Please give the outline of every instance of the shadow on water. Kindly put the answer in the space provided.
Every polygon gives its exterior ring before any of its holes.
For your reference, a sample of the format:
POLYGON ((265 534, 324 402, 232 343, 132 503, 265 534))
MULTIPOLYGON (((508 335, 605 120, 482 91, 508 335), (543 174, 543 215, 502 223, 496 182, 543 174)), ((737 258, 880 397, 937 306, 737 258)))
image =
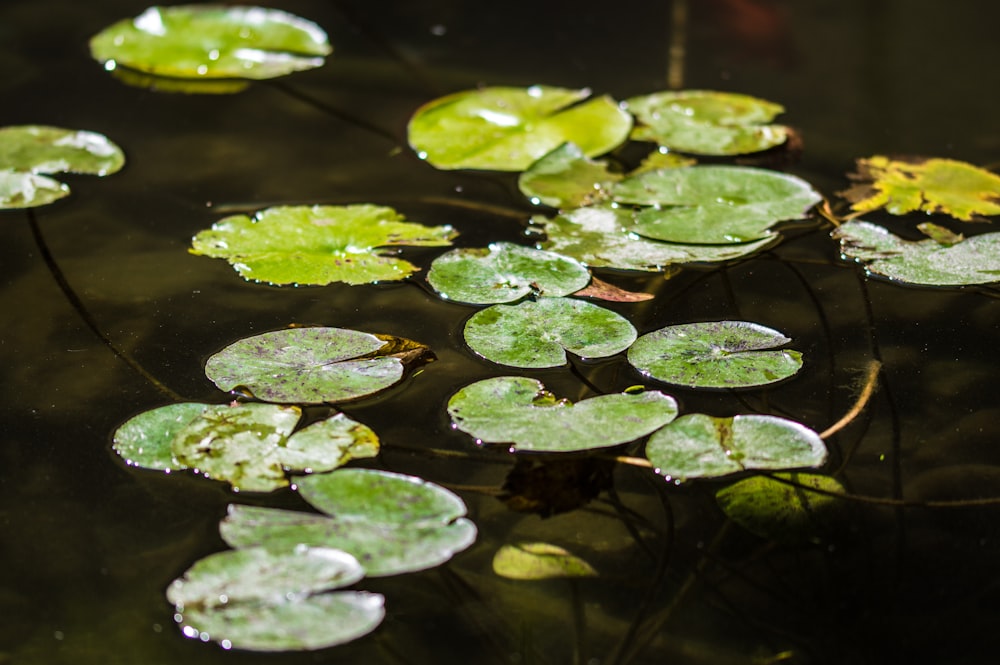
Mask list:
MULTIPOLYGON (((440 94, 487 84, 587 86, 619 98, 666 88, 669 76, 688 87, 731 90, 780 101, 804 139, 803 156, 791 169, 832 198, 856 158, 877 153, 925 154, 995 164, 1000 138, 994 126, 997 7, 921 1, 802 3, 760 0, 605 4, 337 2, 303 0, 275 3, 325 27, 336 50, 324 67, 221 97, 161 94, 123 86, 88 58, 86 42, 98 30, 147 6, 134 0, 34 1, 0 6, 0 125, 49 124, 103 132, 126 150, 126 170, 108 179, 68 176, 72 197, 32 212, 1 211, 0 306, 6 314, 0 340, 4 416, 0 452, 0 664, 414 663, 979 663, 996 648, 1000 586, 993 571, 1000 548, 997 507, 942 507, 942 502, 999 497, 997 294, 973 290, 909 289, 870 279, 840 259, 823 223, 794 227, 774 249, 732 265, 686 269, 677 277, 607 273, 618 286, 658 293, 646 303, 611 305, 643 332, 677 322, 740 318, 779 328, 806 354, 806 369, 791 382, 740 394, 671 390, 687 413, 780 413, 822 431, 851 407, 869 361, 883 362, 879 385, 866 411, 830 439, 831 470, 853 495, 884 500, 848 502, 837 529, 818 541, 790 546, 764 540, 728 523, 715 502, 716 482, 670 485, 635 467, 546 469, 543 479, 600 480, 579 507, 562 506, 545 517, 512 509, 515 462, 502 451, 480 450, 448 425, 444 404, 457 387, 504 371, 475 358, 461 342, 461 327, 473 309, 437 300, 420 278, 394 285, 281 289, 241 281, 225 263, 187 254, 190 237, 229 212, 288 202, 374 202, 393 206, 417 222, 454 225, 462 247, 522 238, 531 211, 509 174, 434 171, 405 146, 405 122, 417 106, 440 94), (439 360, 386 395, 349 404, 344 411, 377 431, 385 446, 377 465, 457 488, 481 532, 477 544, 440 569, 365 583, 388 598, 388 616, 377 632, 354 643, 316 653, 262 654, 230 652, 180 636, 162 591, 198 558, 224 548, 216 527, 233 495, 218 483, 127 468, 110 450, 110 434, 123 420, 174 399, 221 400, 201 372, 206 357, 236 339, 295 323, 317 323, 398 335, 429 344, 439 360), (505 542, 555 542, 584 557, 602 574, 593 580, 517 582, 493 575, 491 556, 505 542)), ((621 357, 530 373, 571 399, 628 388, 642 379, 621 357)), ((238 499, 271 506, 304 508, 294 492, 238 499)), ((442 249, 406 253, 424 268, 442 249)))

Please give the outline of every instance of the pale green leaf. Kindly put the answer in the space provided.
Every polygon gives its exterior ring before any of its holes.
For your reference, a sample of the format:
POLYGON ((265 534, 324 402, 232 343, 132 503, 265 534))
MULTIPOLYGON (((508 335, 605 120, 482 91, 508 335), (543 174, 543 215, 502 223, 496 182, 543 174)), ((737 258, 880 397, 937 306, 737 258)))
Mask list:
POLYGON ((565 143, 538 160, 519 176, 518 183, 520 191, 534 203, 565 209, 589 205, 607 198, 607 187, 621 179, 623 175, 610 172, 607 164, 589 159, 578 146, 572 143, 565 143))
POLYGON ((36 207, 48 204, 67 196, 70 192, 69 187, 49 177, 28 172, 23 172, 6 169, 0 169, 0 209, 12 209, 36 207))
POLYGON ((120 148, 103 135, 94 132, 39 125, 0 127, 0 171, 8 169, 14 171, 41 174, 54 174, 68 172, 105 176, 119 171, 124 164, 124 156, 120 148))
POLYGON ((777 473, 779 480, 764 476, 756 476, 744 479, 716 492, 716 499, 723 512, 736 523, 756 535, 781 542, 818 541, 831 530, 843 513, 844 502, 826 493, 812 492, 812 488, 836 494, 846 494, 845 488, 834 478, 815 474, 797 473, 777 473))
POLYGON ((149 469, 169 471, 187 468, 174 458, 172 444, 176 434, 212 405, 201 403, 177 403, 146 411, 135 416, 120 426, 113 435, 113 448, 128 464, 149 469))
POLYGON ((589 563, 564 548, 547 543, 521 543, 504 545, 495 553, 492 563, 493 572, 501 577, 520 580, 535 580, 559 578, 597 577, 597 572, 589 563))

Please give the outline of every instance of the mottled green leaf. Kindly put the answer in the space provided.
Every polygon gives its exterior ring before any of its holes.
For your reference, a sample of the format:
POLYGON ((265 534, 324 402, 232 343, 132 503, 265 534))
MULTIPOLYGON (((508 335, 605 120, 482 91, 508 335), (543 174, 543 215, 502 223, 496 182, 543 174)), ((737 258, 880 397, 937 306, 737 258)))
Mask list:
POLYGON ((633 212, 622 208, 591 206, 568 211, 552 219, 536 217, 531 222, 542 229, 547 236, 541 247, 573 258, 588 266, 652 272, 669 272, 668 268, 677 264, 725 261, 750 255, 769 245, 774 238, 765 238, 754 242, 726 245, 712 245, 669 243, 644 238, 632 232, 633 212))
POLYGON ((674 398, 657 391, 603 395, 572 403, 567 400, 557 400, 539 381, 525 377, 504 376, 488 379, 466 386, 452 396, 447 406, 454 426, 482 442, 511 444, 512 449, 548 452, 569 452, 614 446, 640 438, 668 423, 676 417, 677 407, 674 398))
POLYGON ((439 169, 483 169, 507 171, 524 171, 535 161, 564 143, 574 142, 586 156, 594 156, 610 151, 625 141, 632 126, 632 118, 607 96, 588 99, 590 91, 536 85, 526 88, 490 87, 456 93, 432 101, 417 109, 408 126, 409 145, 423 158, 439 169))
POLYGON ((677 419, 651 436, 646 447, 646 454, 658 473, 670 479, 684 480, 692 478, 718 477, 750 469, 767 469, 771 470, 821 466, 826 460, 827 452, 824 443, 814 431, 797 422, 769 415, 739 415, 729 418, 717 418, 702 414, 688 414, 677 419))
POLYGON ((619 203, 646 206, 637 213, 631 230, 646 237, 678 243, 717 244, 742 243, 769 238, 775 233, 769 228, 782 221, 802 218, 822 197, 806 182, 794 176, 757 168, 719 165, 664 169, 646 172, 625 179, 611 188, 611 197, 619 203))
POLYGON ((242 214, 225 218, 193 237, 192 254, 227 259, 244 279, 279 285, 323 285, 341 281, 353 285, 404 279, 418 269, 414 265, 396 256, 394 251, 385 248, 401 246, 447 246, 455 233, 450 226, 429 227, 405 221, 402 215, 390 208, 364 204, 345 206, 281 206, 260 211, 252 218, 242 214))
POLYGON ((14 171, 41 174, 54 174, 68 172, 105 176, 119 171, 124 164, 124 156, 120 148, 103 135, 93 132, 38 125, 0 127, 0 170, 10 169, 14 171))
POLYGON ((205 375, 222 390, 246 389, 260 400, 283 403, 333 403, 359 398, 384 390, 399 381, 403 377, 404 361, 395 355, 392 341, 372 334, 343 328, 303 327, 270 332, 241 339, 210 357, 206 363, 205 375))
POLYGON ((493 362, 514 367, 537 368, 562 366, 567 362, 566 351, 584 358, 601 358, 616 354, 628 348, 636 338, 636 330, 624 317, 612 311, 585 301, 567 298, 543 298, 533 301, 526 301, 513 305, 495 305, 476 313, 467 321, 464 331, 465 341, 474 352, 493 362))
POLYGON ((328 471, 341 466, 352 460, 373 457, 378 454, 380 447, 379 437, 369 427, 350 418, 341 412, 316 422, 292 434, 283 448, 277 452, 282 465, 287 469, 298 470, 308 473, 328 471))
POLYGON ((607 163, 590 160, 576 144, 565 143, 535 162, 519 176, 518 183, 520 191, 534 203, 565 209, 589 205, 607 198, 607 187, 621 179, 622 175, 609 171, 607 163))
POLYGON ((795 542, 814 541, 826 535, 835 524, 843 509, 843 502, 827 494, 808 490, 813 488, 837 494, 846 494, 845 488, 832 477, 802 473, 778 473, 775 477, 792 482, 791 484, 765 476, 754 476, 737 482, 717 492, 716 497, 720 507, 727 516, 742 527, 761 537, 782 542, 795 542))
POLYGON ((70 192, 69 187, 49 177, 28 172, 20 172, 6 169, 0 171, 0 209, 11 209, 35 207, 48 204, 67 196, 70 192))
POLYGON ((883 208, 896 216, 917 211, 946 214, 964 221, 973 221, 978 215, 1000 215, 1000 176, 967 163, 948 159, 926 158, 895 160, 878 155, 857 160, 856 172, 848 176, 858 184, 840 194, 852 202, 853 211, 863 213, 883 208))
POLYGON ((558 578, 596 577, 597 573, 589 563, 564 548, 547 543, 518 543, 504 545, 495 553, 492 564, 493 572, 501 577, 520 580, 536 580, 558 578))
POLYGON ((791 341, 778 331, 754 323, 741 321, 720 321, 673 325, 644 335, 637 340, 628 351, 628 361, 645 375, 664 382, 698 388, 737 388, 763 385, 785 379, 795 374, 802 367, 801 352, 775 349, 791 341))
POLYGON ((633 139, 652 141, 678 151, 706 155, 736 155, 762 151, 784 143, 788 133, 786 126, 767 124, 785 109, 779 104, 741 94, 702 90, 683 90, 656 93, 627 99, 625 106, 639 121, 632 134, 633 139))
POLYGON ((231 6, 204 4, 149 8, 133 19, 124 19, 104 29, 90 40, 91 55, 109 70, 122 66, 157 76, 183 78, 223 78, 266 79, 320 66, 332 50, 325 32, 314 23, 279 10, 248 6, 231 6))
POLYGON ((149 469, 170 471, 187 468, 175 459, 172 448, 173 441, 176 434, 213 405, 187 402, 168 405, 140 413, 127 421, 116 430, 113 436, 113 448, 128 464, 149 469))
POLYGON ((933 286, 955 286, 990 283, 1000 281, 1000 233, 989 233, 958 240, 953 236, 926 239, 919 241, 909 241, 896 236, 883 227, 866 222, 854 220, 843 224, 834 231, 832 236, 841 242, 843 256, 862 262, 869 273, 877 274, 902 283, 933 286))
POLYGON ((589 270, 577 261, 554 253, 505 242, 497 242, 484 249, 475 248, 452 250, 434 259, 426 279, 442 298, 463 303, 486 304, 512 302, 532 293, 547 296, 563 296, 571 294, 587 286, 591 278, 589 270))

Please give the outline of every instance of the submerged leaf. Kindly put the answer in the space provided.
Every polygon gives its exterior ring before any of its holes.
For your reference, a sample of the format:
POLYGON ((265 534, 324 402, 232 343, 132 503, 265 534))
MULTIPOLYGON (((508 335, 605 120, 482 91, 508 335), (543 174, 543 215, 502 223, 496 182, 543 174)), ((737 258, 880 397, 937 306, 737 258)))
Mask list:
POLYGON ((601 358, 616 354, 628 348, 636 339, 636 330, 625 318, 612 311, 584 301, 566 298, 543 298, 533 301, 527 301, 514 305, 494 305, 475 314, 467 321, 464 331, 465 341, 474 352, 493 362, 514 367, 537 368, 562 366, 567 362, 566 351, 584 358, 601 358))
POLYGON ((236 78, 245 79, 266 79, 321 66, 332 49, 325 32, 314 23, 280 10, 248 6, 229 6, 207 4, 149 8, 133 19, 124 19, 104 29, 90 40, 91 55, 111 71, 120 65, 142 72, 159 76, 196 79, 236 78))
POLYGON ((608 186, 622 178, 622 175, 610 172, 606 163, 589 159, 578 146, 572 143, 565 143, 535 162, 519 176, 518 183, 520 191, 534 203, 564 209, 590 205, 606 198, 608 186))
POLYGON ((597 573, 590 564, 561 547, 547 543, 519 543, 504 545, 495 553, 492 564, 493 572, 501 577, 520 580, 536 580, 558 578, 596 577, 597 573))
POLYGON ((589 270, 577 261, 554 253, 505 242, 497 242, 484 249, 473 248, 452 250, 434 259, 426 279, 442 298, 458 302, 474 304, 488 304, 512 302, 532 293, 547 296, 566 296, 585 287, 591 278, 589 270))
POLYGON ((785 109, 779 104, 741 94, 702 90, 683 90, 663 92, 628 99, 625 104, 627 109, 635 115, 639 121, 632 134, 633 139, 652 141, 679 151, 704 155, 737 155, 762 151, 784 143, 788 133, 786 126, 767 124, 785 109))
POLYGON ((784 482, 765 476, 756 476, 739 481, 717 492, 716 497, 720 507, 729 518, 747 530, 764 538, 785 542, 815 541, 827 533, 843 507, 843 502, 828 494, 809 491, 813 488, 836 494, 846 494, 844 487, 834 478, 815 474, 797 473, 778 473, 776 477, 790 482, 784 482))
POLYGON ((852 202, 853 211, 863 213, 882 208, 897 216, 916 211, 946 214, 964 221, 971 221, 980 215, 1000 215, 1000 176, 967 163, 948 159, 924 158, 909 160, 895 160, 879 155, 857 161, 857 172, 848 176, 858 184, 840 194, 852 202))
POLYGON ((612 188, 611 195, 616 202, 645 206, 637 213, 631 230, 646 237, 678 243, 716 244, 741 243, 769 238, 775 233, 769 228, 782 221, 800 219, 822 198, 808 183, 794 176, 757 168, 720 165, 665 169, 647 172, 627 178, 612 188))
POLYGON ((572 403, 566 400, 555 400, 539 381, 525 377, 504 376, 483 380, 464 387, 451 397, 448 404, 448 412, 455 426, 482 442, 511 444, 515 449, 545 452, 569 452, 609 447, 635 440, 652 432, 676 418, 677 408, 674 398, 657 391, 603 395, 572 403))
POLYGON ((843 256, 862 262, 869 273, 877 274, 902 283, 933 286, 955 286, 990 283, 1000 281, 1000 233, 987 233, 963 239, 953 234, 944 235, 934 230, 936 237, 918 241, 909 241, 896 236, 883 227, 863 221, 854 220, 841 225, 832 233, 832 237, 840 241, 843 256))
POLYGON ((688 414, 677 419, 651 436, 646 447, 646 454, 658 473, 667 477, 680 480, 717 477, 751 469, 785 469, 822 466, 827 455, 825 444, 814 431, 797 422, 769 415, 739 415, 729 418, 717 418, 702 414, 688 414))
POLYGON ((243 215, 227 217, 194 236, 191 250, 192 254, 227 259, 244 279, 279 285, 323 285, 339 281, 353 285, 405 279, 418 268, 383 248, 399 246, 447 246, 455 234, 450 226, 429 227, 407 221, 392 208, 364 204, 345 206, 281 206, 260 211, 253 218, 243 215))
POLYGON ((664 382, 698 388, 737 388, 763 385, 783 380, 795 374, 802 366, 801 353, 793 350, 770 350, 791 341, 778 331, 751 322, 735 321, 719 321, 676 325, 663 328, 640 337, 628 351, 628 361, 643 374, 664 382))
POLYGON ((625 141, 632 126, 631 116, 606 95, 585 101, 591 91, 535 85, 527 88, 491 87, 454 93, 429 102, 417 110, 408 125, 408 143, 423 158, 439 169, 485 169, 507 171, 524 171, 535 161, 564 143, 571 142, 577 145, 585 155, 592 156, 610 151, 625 141))

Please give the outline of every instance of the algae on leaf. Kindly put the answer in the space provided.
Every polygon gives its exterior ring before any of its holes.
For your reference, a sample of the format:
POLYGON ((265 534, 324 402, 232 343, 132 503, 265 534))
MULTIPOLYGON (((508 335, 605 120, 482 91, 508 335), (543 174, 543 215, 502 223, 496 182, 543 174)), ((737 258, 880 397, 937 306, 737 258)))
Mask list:
POLYGON ((526 88, 490 87, 454 93, 428 102, 415 112, 408 125, 408 142, 421 157, 439 169, 482 169, 506 171, 524 171, 535 161, 566 142, 573 142, 587 156, 599 155, 614 149, 625 141, 632 126, 632 118, 607 96, 590 98, 590 91, 537 85, 526 88))
POLYGON ((214 4, 193 4, 149 8, 133 19, 124 19, 104 29, 90 40, 90 54, 110 71, 122 66, 154 76, 193 79, 266 79, 321 66, 332 49, 325 32, 314 23, 280 10, 249 6, 229 6, 214 4))
POLYGON ((404 217, 391 208, 365 204, 344 206, 285 206, 266 209, 251 217, 240 215, 224 218, 192 239, 192 254, 227 259, 244 279, 278 285, 324 285, 339 281, 354 285, 385 281, 402 280, 417 270, 416 266, 396 256, 386 248, 402 246, 447 246, 456 233, 450 226, 429 227, 405 221, 404 217))
POLYGON ((864 213, 883 208, 896 216, 917 211, 945 214, 964 221, 973 221, 979 216, 1000 214, 1000 176, 962 161, 934 158, 894 159, 879 155, 857 160, 857 171, 848 176, 858 184, 840 193, 850 201, 855 212, 864 213))

